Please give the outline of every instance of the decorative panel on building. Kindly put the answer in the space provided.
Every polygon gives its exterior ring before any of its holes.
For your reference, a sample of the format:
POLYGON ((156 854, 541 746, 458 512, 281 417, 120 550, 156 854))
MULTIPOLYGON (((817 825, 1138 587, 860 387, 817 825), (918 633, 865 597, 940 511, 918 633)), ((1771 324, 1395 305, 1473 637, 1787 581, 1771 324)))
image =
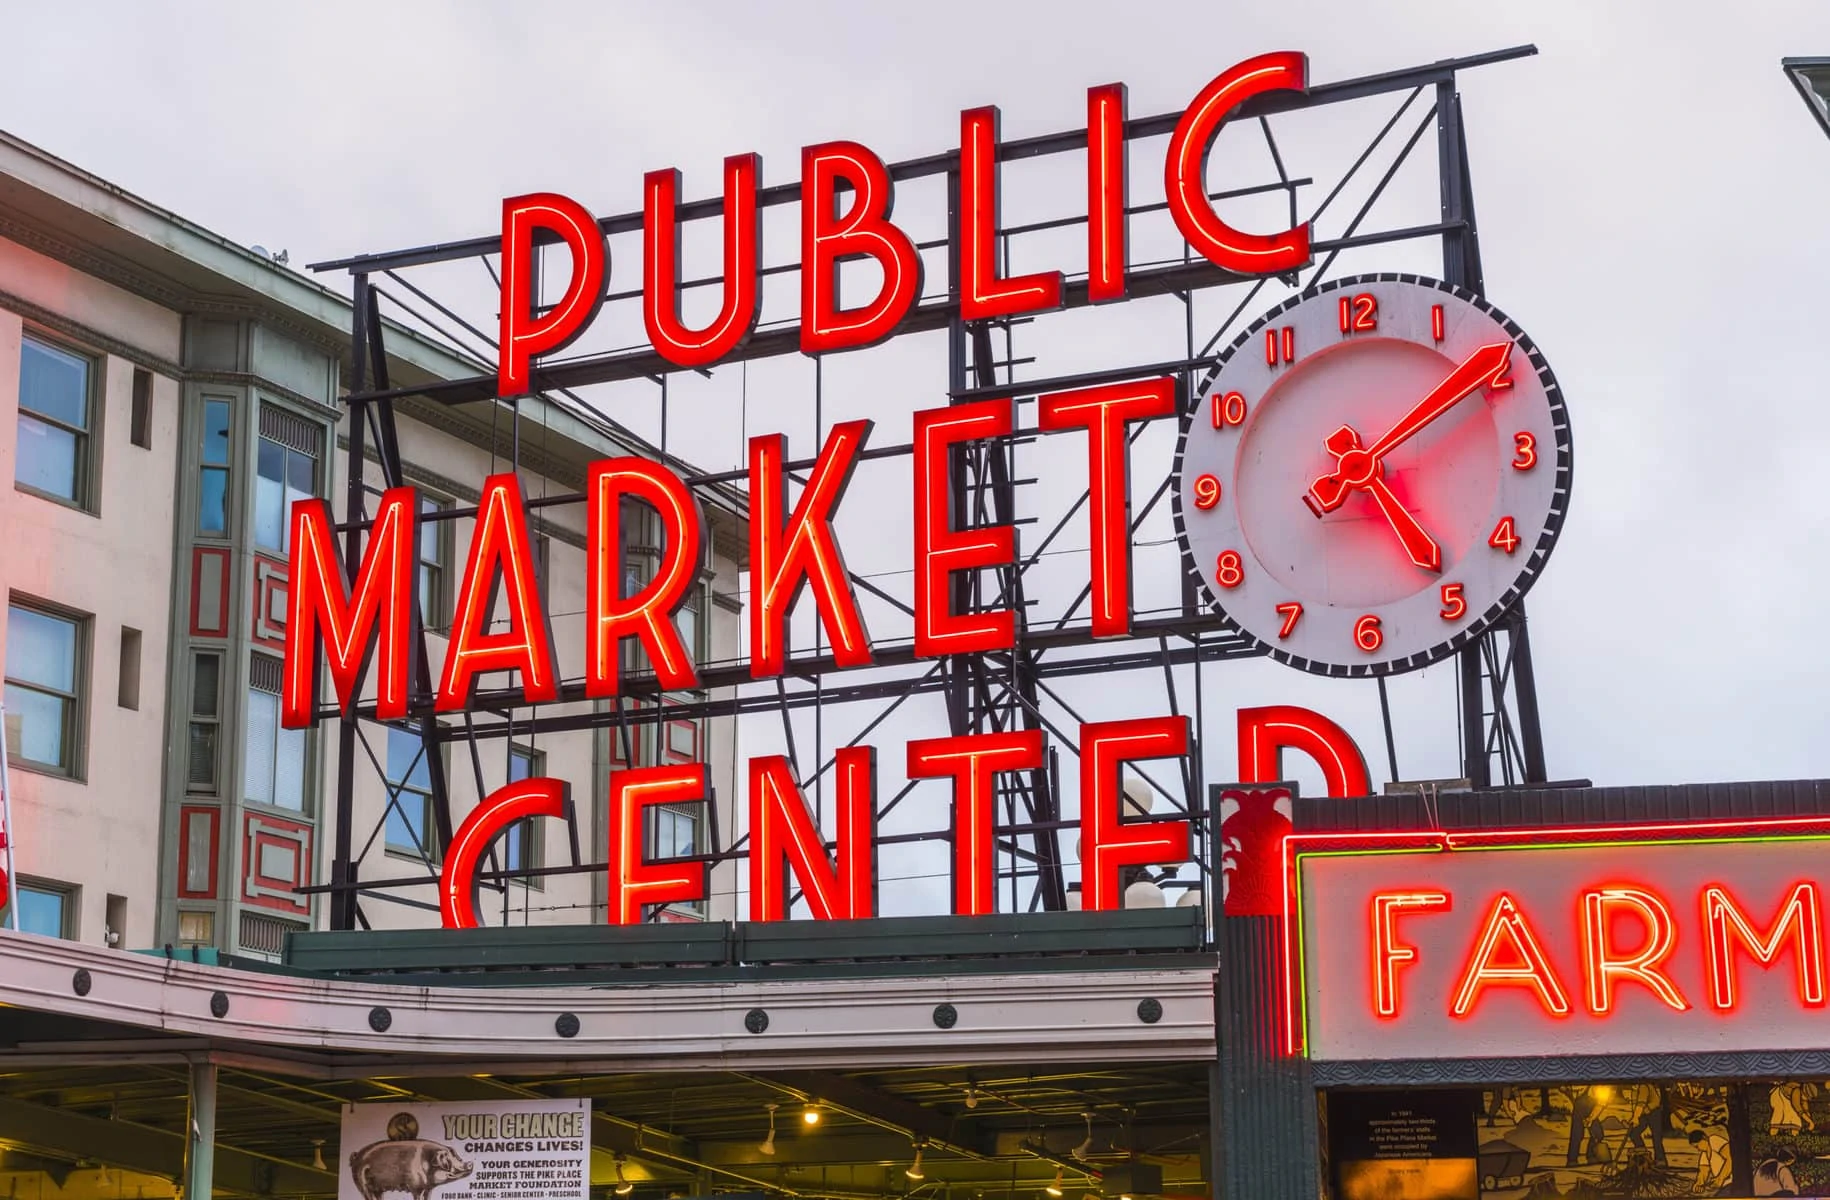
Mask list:
POLYGON ((218 844, 220 813, 214 806, 187 805, 181 807, 177 895, 184 899, 215 899, 218 893, 218 844))
POLYGON ((310 912, 310 898, 296 894, 296 889, 311 884, 313 829, 307 824, 260 814, 249 814, 245 816, 242 898, 247 903, 278 911, 306 915, 310 912))
POLYGON ((194 637, 227 637, 229 632, 230 592, 232 576, 232 553, 226 548, 197 547, 193 550, 190 631, 194 637))
POLYGON ((284 563, 257 556, 254 560, 251 594, 252 606, 251 636, 255 642, 277 649, 284 650, 288 594, 288 566, 284 563))

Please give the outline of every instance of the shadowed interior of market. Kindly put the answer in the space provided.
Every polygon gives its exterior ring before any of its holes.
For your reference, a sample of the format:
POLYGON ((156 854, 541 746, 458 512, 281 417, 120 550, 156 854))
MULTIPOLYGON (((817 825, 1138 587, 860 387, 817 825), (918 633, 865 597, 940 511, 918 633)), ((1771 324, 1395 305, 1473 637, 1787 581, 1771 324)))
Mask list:
MULTIPOLYGON (((1042 1070, 928 1068, 871 1072, 678 1073, 531 1077, 486 1074, 311 1080, 221 1064, 216 1077, 215 1189, 237 1195, 329 1195, 334 1193, 340 1112, 345 1103, 588 1097, 592 1100, 593 1195, 652 1198, 750 1192, 813 1197, 978 1196, 1152 1196, 1207 1193, 1208 1073, 1203 1064, 1154 1064, 1042 1070)), ((11 1200, 161 1200, 181 1193, 191 1081, 183 1065, 123 1063, 12 1072, 0 1079, 0 1194, 11 1200)), ((30 1040, 60 1040, 80 1031, 61 1027, 63 1019, 11 1012, 6 1024, 30 1040)))

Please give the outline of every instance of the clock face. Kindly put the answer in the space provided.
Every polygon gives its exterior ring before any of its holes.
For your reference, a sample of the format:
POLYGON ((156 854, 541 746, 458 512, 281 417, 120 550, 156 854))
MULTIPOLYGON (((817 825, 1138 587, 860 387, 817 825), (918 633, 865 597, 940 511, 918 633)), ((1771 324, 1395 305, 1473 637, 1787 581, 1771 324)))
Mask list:
POLYGON ((1287 664, 1324 675, 1359 676, 1409 671, 1447 656, 1477 637, 1517 601, 1544 566, 1568 508, 1572 458, 1569 424, 1560 391, 1542 355, 1518 326, 1479 296, 1445 283, 1411 275, 1377 274, 1326 282, 1263 316, 1227 349, 1210 390, 1185 418, 1177 455, 1176 522, 1187 564, 1224 620, 1287 664))

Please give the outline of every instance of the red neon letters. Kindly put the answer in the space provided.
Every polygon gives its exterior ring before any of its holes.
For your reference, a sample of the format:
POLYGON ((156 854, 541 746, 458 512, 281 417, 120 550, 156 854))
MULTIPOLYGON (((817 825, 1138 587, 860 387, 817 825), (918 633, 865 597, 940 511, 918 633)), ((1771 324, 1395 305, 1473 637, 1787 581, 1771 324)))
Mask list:
POLYGON ((960 200, 960 316, 966 320, 988 319, 1059 307, 1062 300, 1062 276, 1056 270, 1000 279, 997 262, 999 219, 996 154, 998 142, 999 112, 995 106, 964 111, 961 116, 960 200))
POLYGON ((996 912, 993 833, 995 820, 995 793, 993 777, 998 772, 1039 769, 1044 759, 1043 735, 1039 729, 952 736, 910 742, 907 746, 907 773, 910 778, 952 777, 954 781, 953 826, 954 856, 954 913, 962 915, 980 915, 996 912))
POLYGON ((1462 971, 1450 1009, 1455 1017, 1467 1017, 1486 988, 1493 986, 1525 987, 1533 992, 1545 1012, 1554 1017, 1564 1017, 1571 1011, 1567 995, 1537 936, 1510 894, 1502 892, 1489 910, 1479 940, 1462 971))
POLYGON ((1615 985, 1622 980, 1642 983, 1672 1010, 1686 1011, 1690 1006, 1660 966, 1673 950, 1676 938, 1675 920, 1662 899, 1646 889, 1613 885, 1583 893, 1583 957, 1590 1012, 1605 1016, 1613 1007, 1615 985), (1617 913, 1630 913, 1644 926, 1640 946, 1628 952, 1614 946, 1612 917, 1617 913))
POLYGON ((371 649, 378 647, 377 716, 383 720, 403 718, 407 712, 408 654, 416 596, 416 490, 406 487, 387 490, 381 498, 353 588, 347 587, 333 538, 333 522, 327 503, 316 499, 296 501, 291 516, 291 542, 281 722, 287 728, 304 728, 314 723, 320 631, 340 707, 347 713, 354 703, 371 649))
POLYGON ((1825 1002, 1825 977, 1820 898, 1815 884, 1803 881, 1792 888, 1764 935, 1759 934, 1727 889, 1717 884, 1704 888, 1702 898, 1710 1002, 1718 1011, 1731 1011, 1737 1007, 1737 971, 1733 953, 1737 942, 1764 968, 1774 963, 1789 936, 1796 964, 1797 989, 1800 1002, 1807 1007, 1822 1007, 1825 1002))
POLYGON ((554 193, 539 193, 504 200, 501 251, 499 395, 514 398, 530 391, 531 361, 535 356, 561 349, 581 334, 601 307, 609 269, 607 244, 594 218, 576 202, 554 193), (536 229, 556 234, 572 252, 572 274, 563 297, 544 314, 538 314, 536 229))
POLYGON ((921 295, 922 261, 910 238, 890 221, 894 187, 882 160, 860 144, 842 141, 804 148, 802 186, 801 350, 809 355, 866 346, 887 338, 921 295), (868 304, 852 308, 840 308, 838 269, 841 259, 864 255, 876 260, 884 275, 879 291, 868 304), (853 189, 849 208, 842 216, 836 212, 839 183, 853 189))
POLYGON ((1307 223, 1274 236, 1239 232, 1219 217, 1207 197, 1205 182, 1206 156, 1222 124, 1239 105, 1256 95, 1279 90, 1306 91, 1306 56, 1295 52, 1279 52, 1256 57, 1237 64, 1211 81, 1182 115, 1170 139, 1165 166, 1165 189, 1171 216, 1190 246, 1216 265, 1242 275, 1292 271, 1309 260, 1309 228, 1307 223))
POLYGON ((750 847, 750 919, 756 921, 782 920, 787 916, 790 871, 800 885, 815 920, 869 918, 875 913, 874 782, 874 750, 864 745, 839 749, 835 756, 836 779, 837 837, 833 860, 828 860, 820 832, 786 758, 778 756, 755 757, 749 763, 750 847))
POLYGON ((710 867, 703 861, 652 862, 645 857, 646 810, 651 806, 702 801, 706 793, 706 766, 701 762, 612 771, 609 776, 608 833, 608 923, 615 925, 641 924, 644 906, 691 902, 705 898, 710 867))
POLYGON ((1088 432, 1089 462, 1089 516, 1091 527, 1091 571, 1092 631, 1095 637, 1119 637, 1130 631, 1129 513, 1126 459, 1128 422, 1173 414, 1175 407, 1175 381, 1166 377, 1098 386, 1041 396, 1038 423, 1044 431, 1084 426, 1088 432))
POLYGON ((1080 742, 1082 905, 1087 912, 1122 908, 1121 867, 1181 863, 1189 857, 1187 820, 1126 821, 1121 819, 1121 764, 1135 760, 1181 756, 1187 753, 1188 721, 1185 717, 1158 717, 1081 725, 1080 742))
POLYGON ((795 507, 784 523, 785 500, 784 438, 779 434, 754 437, 750 441, 751 673, 758 680, 783 673, 787 653, 787 617, 803 584, 811 585, 837 668, 866 665, 872 661, 871 644, 847 577, 831 521, 872 423, 866 420, 839 423, 832 428, 795 507))
POLYGON ((1452 905, 1451 897, 1440 891, 1419 890, 1410 892, 1376 894, 1372 899, 1371 914, 1373 958, 1373 1007, 1378 1016, 1384 1019, 1393 1019, 1400 1013, 1400 994, 1398 984, 1398 967, 1416 961, 1418 954, 1416 947, 1398 940, 1396 926, 1398 917, 1408 912, 1448 911, 1452 905))
POLYGON ((473 928, 479 925, 476 912, 477 868, 489 845, 515 822, 535 816, 565 817, 569 807, 569 784, 555 778, 530 778, 510 783, 490 793, 465 820, 452 840, 440 876, 440 908, 443 928, 473 928))
POLYGON ((1281 705, 1238 710, 1238 751, 1241 782, 1265 783, 1283 780, 1281 754, 1284 749, 1298 749, 1311 756, 1322 769, 1327 796, 1344 798, 1368 795, 1371 789, 1365 762, 1355 742, 1340 726, 1318 713, 1297 706, 1281 705))
POLYGON ((470 705, 478 674, 504 670, 517 670, 526 703, 555 700, 559 693, 552 641, 536 578, 526 521, 523 488, 517 474, 497 474, 485 480, 467 565, 458 589, 444 669, 435 704, 436 711, 461 711, 470 705), (497 633, 487 630, 498 589, 503 599, 507 628, 497 633))
POLYGON ((588 505, 586 616, 587 640, 586 693, 594 699, 619 694, 621 645, 630 636, 639 639, 664 689, 696 689, 699 678, 674 620, 699 572, 702 514, 687 485, 668 467, 636 456, 593 462, 588 471, 586 492, 588 505), (627 496, 645 501, 659 514, 662 530, 662 556, 652 579, 634 596, 622 596, 622 504, 627 496))
POLYGON ((746 154, 725 159, 723 302, 717 317, 700 331, 687 328, 678 316, 678 260, 679 226, 676 209, 680 177, 678 170, 654 171, 645 176, 643 313, 647 333, 656 351, 670 362, 689 368, 713 364, 741 345, 754 329, 760 310, 761 229, 757 193, 761 164, 758 155, 746 154))
POLYGON ((1007 525, 954 530, 950 485, 951 447, 963 441, 1008 435, 1012 431, 1014 402, 1002 397, 920 412, 914 415, 914 651, 918 658, 1009 649, 1015 642, 1015 616, 1009 608, 967 613, 953 611, 950 583, 956 573, 1010 565, 1014 559, 1015 530, 1007 525))
POLYGON ((1088 204, 1089 264, 1087 296, 1091 304, 1124 299, 1127 290, 1125 281, 1128 190, 1124 127, 1128 95, 1124 84, 1116 83, 1088 89, 1088 204))

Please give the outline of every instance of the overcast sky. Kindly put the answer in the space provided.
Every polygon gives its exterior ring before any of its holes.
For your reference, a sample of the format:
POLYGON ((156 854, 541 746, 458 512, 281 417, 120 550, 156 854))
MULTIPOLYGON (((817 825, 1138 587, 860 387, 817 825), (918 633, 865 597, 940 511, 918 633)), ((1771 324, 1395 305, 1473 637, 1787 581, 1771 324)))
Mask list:
MULTIPOLYGON (((1134 116, 1181 109, 1212 75, 1252 53, 1303 49, 1317 83, 1532 42, 1542 53, 1461 77, 1489 297, 1529 330, 1558 373, 1575 423, 1574 511, 1530 606, 1550 774, 1613 784, 1830 775, 1825 465, 1830 459, 1823 282, 1830 274, 1830 146, 1778 69, 1782 55, 1830 54, 1830 5, 1821 0, 1330 3, 953 3, 369 3, 120 5, 74 20, 67 5, 15 6, 8 14, 9 67, 0 76, 0 118, 13 133, 235 240, 288 250, 293 263, 493 231, 503 195, 557 189, 602 215, 638 207, 643 171, 678 166, 690 197, 713 193, 724 154, 761 151, 767 184, 794 180, 801 145, 850 137, 892 161, 954 147, 962 107, 1000 104, 1006 138, 1080 126, 1088 85, 1126 81, 1134 116)), ((710 466, 735 465, 744 432, 787 429, 799 454, 812 448, 811 367, 799 358, 680 385, 671 444, 710 466)), ((1373 684, 1312 680, 1266 661, 1210 670, 1205 681, 1210 778, 1233 778, 1232 709, 1285 700, 1310 704, 1348 725, 1380 779, 1387 775, 1373 684)), ((823 417, 875 416, 881 441, 906 440, 908 412, 944 401, 945 346, 932 337, 833 361, 823 378, 823 417)), ((1052 317, 1018 335, 1034 375, 1178 356, 1185 332, 1177 302, 1052 317)), ((1393 96, 1274 123, 1307 212, 1397 106, 1393 96)), ((860 473, 846 523, 849 565, 906 596, 906 544, 907 465, 860 473)), ((1400 773, 1413 778, 1457 775, 1452 668, 1397 680, 1400 773)), ((1006 221, 1082 213, 1077 157, 1008 180, 1006 221)), ((1366 229, 1434 220, 1433 133, 1366 229)), ((1167 712, 1161 675, 1067 693, 1088 717, 1167 712)), ((1273 169, 1251 131, 1228 131, 1209 166, 1214 187, 1265 182, 1273 169)), ((941 731, 932 709, 874 737, 896 783, 905 738, 941 731)), ((652 389, 597 398, 616 418, 657 437, 652 389)), ((1133 202, 1161 193, 1161 140, 1133 149, 1133 202)), ((1351 268, 1441 270, 1434 246, 1363 255, 1351 268)), ((1039 466, 1038 511, 1072 488, 1077 449, 1039 466)), ((1140 559, 1140 604, 1173 587, 1173 545, 1140 559)), ((937 197, 910 189, 897 212, 922 237, 941 230, 937 197)), ((1057 609, 1085 582, 1085 553, 1052 563, 1057 609)), ((1197 342, 1238 302, 1231 288, 1196 303, 1197 342)), ((793 209, 776 209, 767 228, 772 262, 792 250, 793 209)), ((1072 233, 1057 263, 1050 243, 1020 248, 1037 265, 1079 269, 1072 233)), ((620 244, 612 286, 634 287, 638 259, 620 244)), ((829 716, 825 746, 871 714, 829 716)), ((1160 229, 1140 224, 1138 248, 1166 257, 1160 229)), ((1160 471, 1171 446, 1159 439, 1135 468, 1160 471)), ((1358 204, 1350 190, 1322 231, 1333 234, 1358 204)), ((710 263, 715 244, 688 242, 689 261, 710 263)))

